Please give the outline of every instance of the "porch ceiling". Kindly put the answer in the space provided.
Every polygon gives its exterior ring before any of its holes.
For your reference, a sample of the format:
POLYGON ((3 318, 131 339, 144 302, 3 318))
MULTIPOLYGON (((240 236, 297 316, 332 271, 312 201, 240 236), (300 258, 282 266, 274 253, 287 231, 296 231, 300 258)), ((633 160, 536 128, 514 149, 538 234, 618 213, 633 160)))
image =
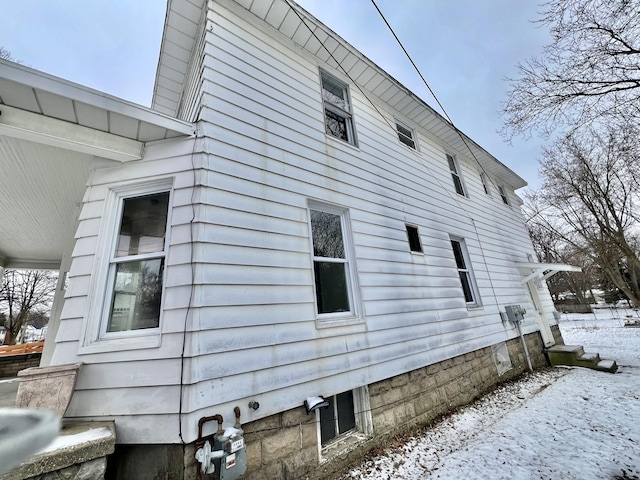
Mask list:
POLYGON ((89 175, 96 169, 142 158, 146 142, 192 135, 195 129, 193 124, 175 119, 152 110, 18 64, 0 60, 0 266, 20 268, 58 268, 66 246, 70 244, 89 175))
POLYGON ((521 283, 525 284, 529 281, 539 277, 546 279, 561 271, 574 272, 578 272, 582 271, 581 267, 566 264, 552 263, 517 263, 518 271, 526 277, 521 279, 521 283))

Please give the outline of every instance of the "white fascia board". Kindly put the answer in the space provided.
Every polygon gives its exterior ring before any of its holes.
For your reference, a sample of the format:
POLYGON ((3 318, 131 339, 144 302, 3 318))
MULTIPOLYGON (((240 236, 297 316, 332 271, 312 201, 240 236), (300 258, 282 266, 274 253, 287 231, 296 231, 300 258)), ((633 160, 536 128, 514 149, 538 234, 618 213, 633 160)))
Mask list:
POLYGON ((576 272, 580 272, 583 270, 579 267, 567 264, 545 263, 517 263, 518 270, 524 275, 528 275, 521 280, 521 284, 525 284, 538 276, 542 276, 545 280, 561 271, 576 272))
POLYGON ((147 107, 133 103, 91 88, 12 62, 0 59, 0 77, 33 88, 59 95, 66 98, 85 103, 89 105, 126 116, 186 135, 193 135, 195 128, 194 124, 180 120, 153 110, 147 107))
POLYGON ((0 105, 0 134, 12 137, 109 159, 124 162, 142 159, 144 143, 64 121, 29 112, 4 105, 0 105))
POLYGON ((8 261, 4 267, 0 266, 0 277, 2 269, 12 269, 35 270, 60 270, 61 262, 58 260, 28 260, 14 259, 8 261))

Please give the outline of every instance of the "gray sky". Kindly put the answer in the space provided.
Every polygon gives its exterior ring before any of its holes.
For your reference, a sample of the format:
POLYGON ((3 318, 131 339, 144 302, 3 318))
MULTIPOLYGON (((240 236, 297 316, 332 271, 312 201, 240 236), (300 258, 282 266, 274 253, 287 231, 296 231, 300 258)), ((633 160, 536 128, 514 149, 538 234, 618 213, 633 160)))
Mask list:
MULTIPOLYGON (((377 0, 378 4, 456 125, 473 139, 535 187, 539 183, 537 171, 541 144, 534 140, 515 139, 512 145, 506 144, 496 132, 502 124, 498 112, 508 86, 505 77, 516 75, 515 64, 539 53, 549 39, 547 31, 531 23, 538 18, 539 4, 529 0, 377 0)), ((3 22, 0 32, 0 44, 26 65, 144 105, 150 105, 165 11, 165 2, 161 0, 0 0, 3 22)), ((297 0, 302 6, 432 106, 436 104, 384 24, 370 0, 297 0)))

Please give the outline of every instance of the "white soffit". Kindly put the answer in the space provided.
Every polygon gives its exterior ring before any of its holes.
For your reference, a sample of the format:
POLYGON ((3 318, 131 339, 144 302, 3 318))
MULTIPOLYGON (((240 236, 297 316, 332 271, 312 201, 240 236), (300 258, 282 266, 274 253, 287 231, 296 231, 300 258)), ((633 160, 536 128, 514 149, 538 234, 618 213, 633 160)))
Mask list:
POLYGON ((567 264, 551 263, 517 263, 517 266, 520 273, 525 276, 521 281, 522 285, 533 279, 540 276, 546 279, 561 271, 574 272, 580 272, 583 270, 579 267, 567 264))
MULTIPOLYGON (((8 61, 0 60, 0 110, 5 106, 43 116, 56 121, 52 122, 45 121, 49 126, 59 122, 64 122, 71 128, 82 127, 136 142, 154 141, 192 135, 195 129, 194 125, 165 115, 146 107, 135 104, 87 87, 8 61)), ((0 125, 4 122, 0 115, 0 125)))

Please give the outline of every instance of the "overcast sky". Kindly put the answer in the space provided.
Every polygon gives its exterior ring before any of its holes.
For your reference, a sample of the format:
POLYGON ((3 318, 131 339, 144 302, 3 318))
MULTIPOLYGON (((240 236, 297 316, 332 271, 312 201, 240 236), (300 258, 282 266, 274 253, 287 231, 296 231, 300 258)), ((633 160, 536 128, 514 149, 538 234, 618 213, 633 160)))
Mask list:
MULTIPOLYGON (((538 54, 549 39, 547 31, 531 22, 538 18, 539 3, 531 0, 376 0, 379 6, 456 125, 473 139, 535 187, 539 184, 537 160, 540 154, 540 142, 518 138, 509 146, 496 132, 503 123, 498 113, 508 87, 505 77, 516 75, 516 64, 538 54)), ((3 22, 0 31, 0 45, 10 51, 14 57, 29 66, 143 105, 150 105, 164 19, 166 2, 159 0, 0 0, 3 22)), ((370 0, 298 0, 298 3, 435 108, 436 104, 377 13, 370 0)))

